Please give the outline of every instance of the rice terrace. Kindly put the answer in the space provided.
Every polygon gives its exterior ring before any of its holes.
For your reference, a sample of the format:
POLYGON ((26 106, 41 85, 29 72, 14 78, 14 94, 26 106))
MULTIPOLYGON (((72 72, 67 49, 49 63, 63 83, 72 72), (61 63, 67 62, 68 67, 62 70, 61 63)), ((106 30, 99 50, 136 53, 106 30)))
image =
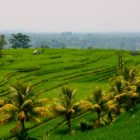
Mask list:
MULTIPOLYGON (((120 54, 120 50, 106 49, 56 49, 46 48, 42 54, 33 54, 34 49, 7 49, 3 50, 4 56, 0 61, 0 105, 1 103, 0 135, 1 139, 15 139, 16 136, 21 135, 26 135, 32 139, 48 139, 52 140, 57 139, 93 139, 97 140, 104 139, 106 140, 111 139, 116 140, 120 139, 127 140, 138 139, 140 136, 139 132, 140 128, 140 121, 139 117, 140 113, 139 99, 140 77, 139 79, 140 55, 131 55, 131 51, 122 50, 122 62, 123 68, 119 69, 118 54, 120 54), (16 105, 14 94, 22 94, 23 93, 32 94, 24 100, 21 106, 16 105), (24 119, 24 130, 27 133, 21 133, 22 126, 20 124, 24 119), (34 110, 32 110, 34 100, 39 101, 34 104, 34 110), (26 113, 26 109, 31 111, 26 113), (11 120, 12 115, 16 115, 11 120), (42 118, 38 120, 38 116, 42 118)), ((16 99, 20 100, 20 96, 16 99)))
POLYGON ((140 13, 140 0, 0 0, 0 140, 140 140, 140 13))

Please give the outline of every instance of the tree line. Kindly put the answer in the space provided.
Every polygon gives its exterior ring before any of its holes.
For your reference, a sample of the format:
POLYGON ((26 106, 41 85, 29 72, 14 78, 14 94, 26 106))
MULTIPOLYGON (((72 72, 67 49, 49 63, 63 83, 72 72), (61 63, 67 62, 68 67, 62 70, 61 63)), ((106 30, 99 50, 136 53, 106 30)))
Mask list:
MULTIPOLYGON (((32 46, 30 44, 31 40, 29 36, 22 33, 18 33, 16 34, 12 34, 10 39, 9 40, 11 47, 12 48, 28 48, 32 46)), ((3 51, 4 47, 5 43, 6 45, 6 40, 4 35, 0 35, 0 57, 2 58, 4 55, 3 51)))

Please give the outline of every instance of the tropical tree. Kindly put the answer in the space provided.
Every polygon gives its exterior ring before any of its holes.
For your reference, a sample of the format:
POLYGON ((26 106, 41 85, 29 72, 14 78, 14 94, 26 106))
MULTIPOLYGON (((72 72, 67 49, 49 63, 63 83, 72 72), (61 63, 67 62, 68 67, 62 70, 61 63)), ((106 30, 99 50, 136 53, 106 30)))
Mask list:
POLYGON ((3 48, 6 42, 5 40, 5 36, 4 35, 0 35, 0 58, 4 57, 3 56, 3 48))
POLYGON ((25 122, 28 121, 33 121, 40 122, 40 117, 50 116, 49 115, 49 109, 45 106, 48 101, 48 99, 46 98, 36 101, 37 96, 39 95, 35 93, 35 91, 34 86, 31 84, 27 84, 21 81, 17 81, 11 88, 12 93, 12 97, 11 100, 1 107, 1 112, 5 113, 4 114, 0 121, 1 124, 4 124, 15 119, 16 123, 15 127, 11 130, 12 134, 12 135, 16 135, 20 140, 23 140, 28 139, 27 131, 25 126, 25 122))
POLYGON ((137 73, 137 71, 135 67, 130 68, 126 67, 122 70, 122 74, 124 78, 124 80, 131 83, 131 82, 135 81, 137 73))
POLYGON ((77 105, 74 99, 76 91, 76 89, 73 89, 67 86, 63 86, 65 87, 62 87, 62 89, 60 93, 60 98, 59 102, 55 105, 55 111, 59 114, 63 116, 64 116, 65 119, 67 123, 68 129, 67 129, 69 133, 70 133, 72 129, 71 128, 71 121, 72 115, 76 113, 76 107, 77 105))
POLYGON ((111 88, 110 91, 113 92, 114 95, 117 95, 123 93, 125 87, 125 83, 123 77, 121 76, 115 76, 117 77, 113 77, 109 79, 110 84, 111 88))
POLYGON ((91 101, 93 105, 93 107, 92 107, 95 112, 96 110, 97 115, 97 119, 96 123, 97 127, 100 126, 100 119, 103 108, 104 103, 102 99, 103 96, 101 87, 97 86, 97 88, 96 86, 93 92, 93 96, 91 100, 91 101))
POLYGON ((115 97, 113 98, 117 101, 119 108, 121 108, 127 110, 128 110, 133 107, 136 102, 138 98, 137 90, 139 86, 138 87, 139 83, 138 85, 139 81, 139 78, 137 76, 137 69, 136 71, 135 67, 131 68, 124 67, 121 72, 119 76, 113 77, 115 78, 110 79, 111 90, 114 94, 115 97))
POLYGON ((11 47, 14 48, 27 48, 31 47, 30 43, 31 41, 29 36, 21 33, 16 33, 18 34, 12 34, 12 36, 9 40, 11 44, 11 47))
POLYGON ((108 123, 112 122, 113 121, 113 117, 112 114, 118 114, 116 115, 120 114, 120 109, 118 105, 118 104, 115 99, 111 99, 107 101, 104 105, 104 109, 107 114, 109 122, 108 123))

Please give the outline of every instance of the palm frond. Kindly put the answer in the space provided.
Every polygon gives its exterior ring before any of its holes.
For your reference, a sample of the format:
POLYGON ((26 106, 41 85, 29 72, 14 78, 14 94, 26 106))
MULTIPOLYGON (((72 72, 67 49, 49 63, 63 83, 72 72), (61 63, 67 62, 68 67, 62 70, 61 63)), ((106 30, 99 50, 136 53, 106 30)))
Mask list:
POLYGON ((10 114, 7 114, 3 116, 0 120, 0 124, 2 125, 7 123, 8 122, 9 122, 12 117, 10 114))
POLYGON ((134 81, 136 77, 137 71, 135 67, 131 68, 125 67, 122 72, 123 75, 125 80, 130 82, 134 81))
POLYGON ((47 98, 44 98, 40 100, 35 103, 35 106, 40 106, 44 105, 48 103, 48 101, 51 101, 47 98))
POLYGON ((109 100, 105 105, 104 103, 104 109, 110 112, 117 112, 118 110, 118 106, 116 100, 112 99, 113 100, 109 100))
POLYGON ((40 123, 42 121, 37 117, 33 116, 29 116, 28 119, 33 122, 37 122, 40 123))
POLYGON ((6 113, 9 112, 19 111, 18 110, 18 109, 15 105, 11 104, 6 104, 2 107, 2 111, 6 113))
POLYGON ((138 93, 131 91, 129 95, 130 95, 130 98, 139 98, 140 97, 138 93))
POLYGON ((47 107, 36 107, 32 110, 33 112, 34 113, 39 116, 42 117, 49 116, 50 111, 49 110, 47 107))
POLYGON ((87 100, 80 100, 80 101, 74 104, 73 106, 74 110, 78 111, 76 110, 80 111, 78 110, 85 112, 85 111, 89 111, 92 107, 93 106, 91 102, 87 100))
POLYGON ((114 98, 113 94, 109 92, 105 92, 107 93, 104 93, 102 97, 102 101, 105 103, 114 98))
POLYGON ((134 81, 136 77, 137 72, 135 68, 136 67, 134 67, 130 69, 129 72, 130 82, 134 81))
POLYGON ((22 108, 28 108, 33 107, 33 103, 32 100, 25 100, 21 107, 22 108))
POLYGON ((26 119, 26 115, 24 111, 22 111, 18 113, 18 118, 19 120, 23 120, 26 119))
POLYGON ((62 105, 66 108, 70 108, 72 105, 74 101, 73 102, 75 94, 77 90, 75 89, 73 89, 67 86, 63 86, 65 87, 62 87, 62 90, 60 94, 60 101, 62 105))
POLYGON ((92 108, 96 111, 101 111, 101 108, 99 104, 94 104, 92 108))
POLYGON ((65 114, 65 113, 67 110, 65 107, 59 104, 58 106, 58 104, 54 107, 54 111, 58 114, 65 114))
POLYGON ((93 100, 96 102, 94 103, 99 103, 102 97, 102 89, 101 88, 97 86, 97 88, 96 86, 93 92, 93 100))

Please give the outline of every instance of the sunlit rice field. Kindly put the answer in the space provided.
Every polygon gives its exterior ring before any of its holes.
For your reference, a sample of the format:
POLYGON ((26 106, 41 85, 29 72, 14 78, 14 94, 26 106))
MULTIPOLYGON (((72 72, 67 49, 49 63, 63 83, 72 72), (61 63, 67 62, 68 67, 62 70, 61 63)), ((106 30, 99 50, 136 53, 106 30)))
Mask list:
MULTIPOLYGON (((5 57, 0 60, 0 97, 10 97, 10 86, 18 80, 22 80, 27 83, 32 83, 35 85, 36 91, 40 93, 38 99, 46 97, 50 99, 54 98, 59 97, 60 90, 64 85, 68 85, 72 87, 77 89, 76 100, 87 98, 91 95, 93 90, 96 85, 100 85, 104 90, 109 90, 109 78, 116 75, 118 67, 118 50, 89 49, 46 49, 43 54, 32 54, 34 49, 4 49, 5 57)), ((68 139, 89 140, 103 140, 101 139, 110 140, 133 140, 138 140, 140 136, 138 133, 140 121, 139 117, 140 111, 136 111, 136 115, 129 115, 129 112, 126 113, 118 118, 118 121, 112 125, 100 128, 86 132, 82 133, 79 129, 79 122, 83 119, 91 120, 96 118, 96 114, 92 112, 87 112, 84 114, 80 114, 75 117, 72 121, 72 125, 76 132, 76 134, 72 136, 64 134, 66 126, 65 122, 62 117, 57 117, 52 119, 46 118, 41 124, 37 123, 26 123, 26 126, 28 129, 29 134, 35 137, 42 137, 46 133, 47 135, 45 139, 55 140, 56 139, 63 139, 70 140, 68 139), (127 117, 130 116, 130 118, 127 117)), ((140 65, 140 55, 130 55, 129 51, 123 51, 123 66, 136 66, 138 69, 140 65)), ((11 136, 9 132, 14 125, 14 122, 4 125, 0 125, 0 138, 11 136)))

